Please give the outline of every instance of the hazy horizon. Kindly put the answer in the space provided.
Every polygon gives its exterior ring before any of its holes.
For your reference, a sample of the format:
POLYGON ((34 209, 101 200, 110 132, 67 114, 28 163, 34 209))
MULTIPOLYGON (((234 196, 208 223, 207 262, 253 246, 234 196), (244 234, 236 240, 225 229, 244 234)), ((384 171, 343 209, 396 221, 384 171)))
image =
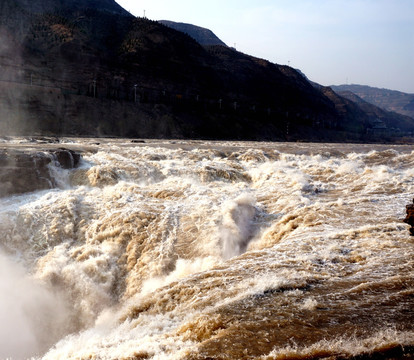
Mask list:
POLYGON ((345 3, 338 0, 321 0, 317 1, 303 0, 282 1, 260 0, 253 2, 244 0, 220 2, 216 0, 195 3, 188 0, 178 0, 171 2, 164 0, 144 0, 137 2, 130 0, 117 0, 119 4, 136 16, 144 16, 154 20, 168 20, 193 24, 210 29, 229 46, 235 46, 239 51, 280 64, 288 65, 301 70, 310 80, 326 85, 356 84, 401 91, 414 94, 414 2, 410 0, 351 0, 345 3))

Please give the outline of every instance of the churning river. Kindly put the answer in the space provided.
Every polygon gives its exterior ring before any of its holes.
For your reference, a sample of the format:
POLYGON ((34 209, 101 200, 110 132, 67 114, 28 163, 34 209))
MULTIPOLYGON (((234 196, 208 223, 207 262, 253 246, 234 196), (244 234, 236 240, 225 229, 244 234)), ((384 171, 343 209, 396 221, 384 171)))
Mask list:
MULTIPOLYGON (((79 168, 65 170, 51 164, 50 169, 58 188, 0 198, 0 359, 63 359, 92 360, 187 359, 337 359, 358 358, 394 359, 414 357, 414 240, 402 220, 414 194, 414 153, 410 146, 331 144, 177 141, 152 141, 133 143, 129 140, 63 139, 59 146, 81 151, 82 159, 79 168)), ((12 138, 0 145, 41 151, 46 146, 12 138)))

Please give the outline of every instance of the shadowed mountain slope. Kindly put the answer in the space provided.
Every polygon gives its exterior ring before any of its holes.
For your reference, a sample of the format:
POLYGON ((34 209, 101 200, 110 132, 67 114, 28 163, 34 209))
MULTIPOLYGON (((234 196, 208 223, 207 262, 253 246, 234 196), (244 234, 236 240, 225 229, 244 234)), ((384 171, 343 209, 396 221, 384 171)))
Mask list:
MULTIPOLYGON (((29 134, 107 136, 280 140, 364 141, 371 127, 370 116, 355 103, 341 108, 340 102, 351 102, 338 97, 334 99, 323 90, 315 87, 296 70, 243 54, 225 46, 202 46, 190 36, 148 19, 133 17, 112 0, 56 1, 0 0, 0 131, 4 134, 29 134)), ((412 123, 404 131, 413 131, 412 123)))
POLYGON ((185 23, 181 23, 165 20, 161 20, 160 23, 176 30, 186 33, 194 39, 200 44, 205 46, 214 45, 219 45, 226 46, 226 44, 215 35, 211 30, 190 24, 185 23))

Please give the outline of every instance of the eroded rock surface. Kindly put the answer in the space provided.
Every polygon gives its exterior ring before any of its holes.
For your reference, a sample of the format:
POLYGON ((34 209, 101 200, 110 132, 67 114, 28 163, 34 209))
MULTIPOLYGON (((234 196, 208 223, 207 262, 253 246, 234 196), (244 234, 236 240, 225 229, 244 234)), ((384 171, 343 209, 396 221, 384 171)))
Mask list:
POLYGON ((411 228, 409 229, 411 236, 414 236, 414 201, 413 199, 413 204, 410 204, 406 206, 406 217, 403 221, 411 226, 411 228))
POLYGON ((81 158, 80 154, 68 149, 61 148, 56 150, 51 150, 43 152, 27 152, 16 150, 0 150, 0 195, 1 197, 35 191, 39 190, 50 189, 56 186, 56 182, 50 171, 50 166, 56 166, 65 169, 69 169, 76 168, 79 164, 81 158))

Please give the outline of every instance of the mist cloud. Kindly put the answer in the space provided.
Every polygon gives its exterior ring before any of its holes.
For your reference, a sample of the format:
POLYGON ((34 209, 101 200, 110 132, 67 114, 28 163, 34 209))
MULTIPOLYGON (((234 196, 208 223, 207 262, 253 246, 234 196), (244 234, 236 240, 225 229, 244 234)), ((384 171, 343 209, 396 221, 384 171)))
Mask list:
POLYGON ((10 358, 14 360, 25 359, 32 356, 41 355, 65 333, 65 325, 69 316, 69 312, 60 296, 28 275, 23 267, 7 258, 4 254, 0 254, 0 359, 10 358))

